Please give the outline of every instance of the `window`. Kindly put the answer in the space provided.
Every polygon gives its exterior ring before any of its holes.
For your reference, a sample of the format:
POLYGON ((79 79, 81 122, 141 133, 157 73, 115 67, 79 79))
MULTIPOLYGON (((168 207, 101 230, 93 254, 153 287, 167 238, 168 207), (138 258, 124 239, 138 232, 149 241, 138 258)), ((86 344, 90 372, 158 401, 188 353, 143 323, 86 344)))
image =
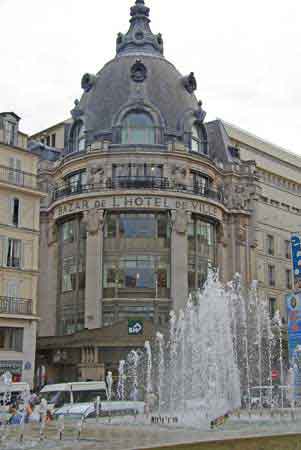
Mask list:
POLYGON ((47 136, 46 139, 46 145, 49 146, 50 146, 50 136, 47 136))
POLYGON ((56 146, 56 135, 55 133, 51 135, 51 146, 54 147, 56 146))
POLYGON ((156 283, 158 288, 165 288, 169 287, 169 269, 168 258, 163 256, 128 256, 120 258, 117 263, 107 260, 104 269, 104 288, 113 287, 123 289, 156 289, 156 283))
POLYGON ((70 257, 65 257, 63 261, 63 265, 62 286, 62 292, 73 291, 76 289, 76 275, 77 271, 76 264, 76 258, 72 256, 70 257))
POLYGON ((277 299, 273 297, 270 297, 269 300, 269 314, 271 319, 273 319, 275 315, 277 306, 277 299))
POLYGON ((112 174, 113 178, 120 178, 124 177, 131 178, 135 178, 139 177, 146 178, 150 177, 163 178, 163 165, 149 164, 146 163, 142 164, 128 163, 130 164, 114 164, 112 167, 112 174))
POLYGON ((23 351, 23 328, 5 327, 0 327, 0 350, 12 351, 21 352, 23 351))
POLYGON ((20 219, 20 203, 19 199, 15 198, 14 197, 11 201, 11 218, 12 224, 16 227, 20 226, 19 225, 20 219))
POLYGON ((155 144, 155 130, 153 122, 150 116, 146 113, 132 112, 127 115, 124 120, 122 126, 122 131, 121 144, 132 144, 136 145, 145 144, 151 145, 155 144))
POLYGON ((5 121, 5 143, 11 145, 15 145, 16 143, 16 137, 17 137, 16 133, 17 129, 16 128, 16 124, 13 123, 9 121, 5 121))
POLYGON ((16 239, 13 239, 9 238, 8 240, 7 253, 7 267, 21 268, 21 241, 16 239))
POLYGON ((267 251, 269 255, 274 255, 274 237, 272 235, 268 235, 267 238, 267 251))
POLYGON ((284 243, 284 253, 286 258, 289 259, 291 258, 291 245, 289 240, 285 240, 284 243))
POLYGON ((158 213, 154 214, 150 213, 145 214, 141 213, 135 214, 136 213, 114 214, 115 213, 107 215, 105 230, 105 238, 133 239, 152 239, 154 240, 158 238, 168 240, 170 235, 170 227, 169 218, 166 213, 158 213))
POLYGON ((71 174, 66 177, 65 178, 66 183, 70 186, 71 192, 81 192, 83 185, 84 187, 87 183, 87 174, 86 170, 84 170, 79 172, 71 174))
POLYGON ((286 287, 287 289, 291 289, 292 287, 292 271, 290 269, 286 269, 285 273, 286 287))
POLYGON ((17 158, 11 157, 9 159, 9 166, 10 168, 8 176, 8 181, 14 184, 21 185, 24 183, 24 176, 22 172, 21 171, 21 160, 17 158))
POLYGON ((193 177, 193 186, 194 192, 205 195, 208 190, 209 186, 209 181, 208 177, 196 172, 191 172, 193 177))
POLYGON ((275 266, 271 265, 268 265, 268 282, 270 286, 275 286, 275 266))
POLYGON ((74 239, 74 221, 68 221, 63 224, 63 241, 67 241, 72 242, 74 239))
POLYGON ((117 235, 117 216, 115 215, 110 214, 108 217, 106 224, 106 231, 105 236, 108 238, 115 238, 117 235))
POLYGON ((71 152, 75 152, 84 151, 85 149, 85 135, 84 126, 82 122, 78 121, 73 127, 71 134, 71 140, 70 144, 71 146, 70 150, 71 152))
POLYGON ((7 297, 10 298, 14 298, 14 299, 18 298, 18 282, 15 280, 9 280, 7 284, 7 297))
POLYGON ((191 151, 204 154, 207 154, 207 142, 205 136, 205 134, 203 128, 202 128, 196 124, 195 123, 192 127, 191 132, 191 151))
POLYGON ((210 266, 214 267, 216 259, 216 252, 215 225, 206 222, 194 215, 188 225, 188 286, 190 290, 201 288, 206 280, 207 279, 208 269, 210 266))

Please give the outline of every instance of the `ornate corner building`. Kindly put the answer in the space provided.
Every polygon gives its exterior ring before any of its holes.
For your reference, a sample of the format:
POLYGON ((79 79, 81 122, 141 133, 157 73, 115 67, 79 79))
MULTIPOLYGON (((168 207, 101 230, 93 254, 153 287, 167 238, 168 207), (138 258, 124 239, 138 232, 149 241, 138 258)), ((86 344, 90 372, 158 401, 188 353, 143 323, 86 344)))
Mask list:
POLYGON ((129 350, 143 345, 146 338, 152 339, 157 331, 166 328, 171 308, 177 310, 183 307, 189 294, 202 287, 210 267, 218 267, 222 281, 228 281, 238 271, 246 285, 258 278, 260 290, 269 298, 271 308, 280 307, 284 316, 283 297, 289 288, 289 235, 300 223, 300 177, 301 159, 220 120, 206 122, 202 102, 195 97, 197 82, 193 72, 184 77, 163 55, 163 39, 161 34, 155 35, 150 28, 149 9, 141 0, 132 7, 129 32, 117 35, 116 56, 95 75, 84 74, 81 84, 83 94, 80 101, 76 100, 71 119, 31 136, 30 151, 40 157, 39 177, 41 186, 48 195, 41 205, 40 271, 38 311, 40 318, 38 349, 38 367, 44 367, 49 381, 68 379, 98 379, 103 377, 106 370, 116 371, 118 362, 129 350), (139 328, 131 327, 136 320, 139 328))

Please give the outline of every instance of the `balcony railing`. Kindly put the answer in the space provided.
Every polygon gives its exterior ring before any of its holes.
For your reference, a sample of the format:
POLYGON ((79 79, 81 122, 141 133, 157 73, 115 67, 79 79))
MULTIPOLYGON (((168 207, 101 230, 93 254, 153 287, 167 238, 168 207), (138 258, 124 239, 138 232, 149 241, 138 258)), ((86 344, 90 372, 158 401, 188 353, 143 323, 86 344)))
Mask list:
POLYGON ((0 182, 3 182, 23 187, 25 187, 33 189, 37 189, 37 179, 36 175, 19 170, 0 165, 0 182))
POLYGON ((69 196, 94 192, 113 190, 150 190, 162 190, 172 192, 177 192, 186 193, 212 199, 223 203, 223 193, 200 185, 195 185, 191 186, 182 184, 176 184, 169 181, 168 178, 158 177, 116 177, 112 179, 107 179, 105 183, 89 184, 84 184, 76 183, 63 185, 53 191, 52 196, 53 201, 55 201, 69 196))
POLYGON ((33 304, 31 299, 27 299, 10 297, 0 297, 0 314, 7 314, 28 315, 32 315, 33 313, 33 304))

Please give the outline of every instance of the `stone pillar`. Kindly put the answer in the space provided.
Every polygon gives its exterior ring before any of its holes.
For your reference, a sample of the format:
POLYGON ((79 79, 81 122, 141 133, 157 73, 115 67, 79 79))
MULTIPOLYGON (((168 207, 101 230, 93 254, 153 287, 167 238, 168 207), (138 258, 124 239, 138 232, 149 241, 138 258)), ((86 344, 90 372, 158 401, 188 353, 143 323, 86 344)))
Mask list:
POLYGON ((227 278, 227 266, 226 268, 227 262, 227 245, 226 238, 227 240, 226 232, 226 228, 224 222, 218 225, 217 234, 216 241, 217 239, 217 253, 216 255, 217 261, 216 261, 219 272, 219 276, 221 281, 224 282, 228 281, 227 278))
POLYGON ((186 211, 180 210, 172 211, 172 226, 171 249, 171 296, 174 310, 178 311, 185 306, 188 296, 188 259, 187 226, 187 219, 188 219, 186 211))
POLYGON ((87 229, 86 266, 86 278, 85 301, 85 328, 92 329, 98 328, 102 326, 102 266, 103 244, 103 230, 104 210, 92 210, 85 213, 84 221, 85 221, 87 229))

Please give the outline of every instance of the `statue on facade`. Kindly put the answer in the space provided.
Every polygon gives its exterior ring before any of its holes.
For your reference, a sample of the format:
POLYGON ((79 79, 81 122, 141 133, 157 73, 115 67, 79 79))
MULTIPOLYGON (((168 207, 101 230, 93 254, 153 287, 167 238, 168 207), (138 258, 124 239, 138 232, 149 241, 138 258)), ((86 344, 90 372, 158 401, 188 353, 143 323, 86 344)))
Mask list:
POLYGON ((103 227, 104 221, 104 212, 103 210, 91 209, 93 210, 85 211, 84 214, 83 223, 87 224, 86 225, 87 232, 90 234, 94 234, 98 233, 99 229, 103 227))
POLYGON ((187 180, 187 172, 186 168, 181 167, 177 166, 174 166, 172 173, 173 177, 172 178, 173 183, 176 188, 186 188, 187 180))
POLYGON ((89 185, 100 185, 104 184, 104 168, 98 163, 93 163, 90 167, 88 171, 88 175, 87 182, 89 185))
POLYGON ((187 214, 185 210, 179 210, 175 211, 172 211, 172 224, 175 230, 178 234, 185 234, 187 230, 188 220, 187 214))

